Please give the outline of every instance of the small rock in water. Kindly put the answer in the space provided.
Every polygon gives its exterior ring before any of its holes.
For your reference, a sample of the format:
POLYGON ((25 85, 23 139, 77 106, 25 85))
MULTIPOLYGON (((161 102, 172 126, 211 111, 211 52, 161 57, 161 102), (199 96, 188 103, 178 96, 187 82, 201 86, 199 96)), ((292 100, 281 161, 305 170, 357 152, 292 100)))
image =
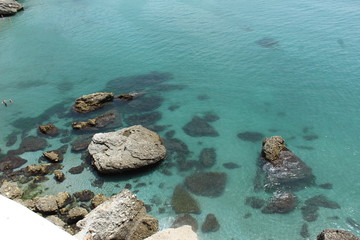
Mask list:
POLYGON ((215 215, 213 214, 208 214, 201 228, 202 232, 206 233, 209 232, 215 232, 219 230, 220 226, 220 225, 215 215))
POLYGON ((55 170, 54 172, 54 176, 57 181, 59 182, 63 182, 65 180, 65 176, 63 172, 59 170, 55 170))
POLYGON ((77 192, 73 194, 75 198, 79 201, 84 202, 90 201, 94 196, 95 195, 92 191, 88 190, 84 190, 80 192, 77 192))
POLYGON ((265 136, 263 134, 256 132, 242 132, 237 135, 241 140, 253 142, 258 142, 262 140, 265 136))
POLYGON ((249 218, 253 215, 250 213, 246 213, 244 216, 245 219, 249 218))
POLYGON ((84 168, 84 166, 82 165, 78 165, 80 166, 73 167, 69 169, 69 173, 74 174, 79 174, 83 172, 84 168))
POLYGON ((309 205, 321 207, 333 209, 336 209, 341 208, 339 204, 334 201, 328 199, 326 196, 322 195, 318 195, 306 200, 305 203, 307 205, 309 205))
POLYGON ((85 113, 93 111, 100 108, 104 107, 107 103, 112 101, 114 97, 114 93, 109 93, 103 92, 101 93, 94 93, 87 95, 85 95, 77 99, 76 100, 74 105, 73 106, 73 110, 80 113, 85 113))
POLYGON ((334 229, 325 229, 317 236, 317 240, 360 240, 360 238, 356 236, 351 233, 344 230, 334 229))
POLYGON ((47 124, 45 125, 40 125, 38 128, 39 132, 46 135, 51 136, 57 136, 59 134, 59 130, 55 125, 51 124, 47 124))

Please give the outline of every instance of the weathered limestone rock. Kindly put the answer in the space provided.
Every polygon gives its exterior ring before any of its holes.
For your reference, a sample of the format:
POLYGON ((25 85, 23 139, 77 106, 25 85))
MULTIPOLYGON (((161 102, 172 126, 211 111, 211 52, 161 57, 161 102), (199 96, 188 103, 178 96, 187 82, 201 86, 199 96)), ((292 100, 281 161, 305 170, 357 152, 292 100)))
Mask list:
POLYGON ((102 194, 97 194, 92 198, 91 203, 91 207, 94 208, 95 208, 106 201, 110 199, 102 194))
POLYGON ((51 124, 47 124, 45 125, 40 125, 39 128, 38 128, 41 133, 52 136, 55 136, 59 134, 59 130, 55 125, 51 124))
POLYGON ((0 194, 10 199, 14 199, 19 198, 22 196, 23 192, 17 184, 12 182, 4 181, 1 187, 0 188, 0 194))
POLYGON ((143 202, 137 199, 135 195, 130 191, 125 189, 118 194, 112 197, 107 201, 97 207, 88 214, 86 215, 84 219, 77 222, 77 226, 82 230, 75 236, 80 239, 82 239, 91 232, 93 236, 92 240, 140 240, 148 237, 158 231, 158 221, 154 218, 146 214, 146 210, 143 202))
POLYGON ((317 240, 360 240, 360 238, 356 236, 351 233, 344 230, 330 229, 325 229, 317 236, 317 240))
POLYGON ((275 194, 274 192, 274 197, 270 198, 269 203, 262 209, 262 213, 270 214, 275 213, 286 213, 290 212, 295 209, 296 205, 297 205, 297 201, 296 197, 292 193, 286 192, 276 192, 275 194))
POLYGON ((64 158, 62 153, 56 150, 52 150, 54 151, 43 152, 43 156, 47 159, 52 162, 61 162, 63 159, 64 158))
POLYGON ((221 196, 225 188, 227 179, 227 175, 225 173, 217 172, 209 172, 205 173, 199 172, 186 177, 185 182, 185 184, 190 191, 195 194, 205 196, 216 197, 221 196))
POLYGON ((14 0, 0 0, 0 15, 7 16, 16 14, 18 11, 23 10, 23 6, 19 3, 14 0))
POLYGON ((114 97, 114 93, 99 92, 101 93, 95 93, 87 95, 85 95, 77 99, 76 99, 75 103, 73 107, 74 110, 80 113, 86 113, 101 108, 108 102, 112 101, 114 97))
POLYGON ((25 168, 25 172, 29 174, 30 175, 34 176, 39 175, 45 175, 49 173, 51 164, 40 164, 38 165, 30 165, 25 168))
POLYGON ((74 200, 72 199, 71 195, 67 192, 61 192, 56 195, 56 201, 59 209, 62 208, 63 208, 74 200))
POLYGON ((272 136, 274 137, 267 138, 263 141, 262 154, 262 158, 263 166, 262 168, 266 175, 266 181, 264 185, 267 190, 271 189, 280 190, 284 189, 287 190, 299 190, 314 184, 315 178, 310 167, 309 167, 300 159, 292 152, 286 148, 284 139, 278 136, 272 136))
POLYGON ((79 207, 74 207, 76 208, 72 208, 68 213, 68 222, 70 223, 74 223, 84 218, 88 213, 88 212, 85 208, 79 207))
POLYGON ((99 172, 106 173, 116 173, 152 165, 164 159, 166 155, 166 150, 159 135, 158 134, 139 125, 128 127, 115 132, 103 133, 99 133, 94 135, 88 149, 91 156, 93 165, 99 172))
POLYGON ((197 214, 201 213, 201 210, 199 204, 196 199, 193 198, 190 193, 187 192, 185 188, 180 185, 177 185, 175 189, 173 194, 171 203, 173 208, 176 213, 193 213, 197 214))
POLYGON ((52 215, 48 216, 45 218, 54 224, 62 228, 64 228, 66 224, 65 222, 60 219, 60 218, 55 215, 52 215))
POLYGON ((42 213, 53 213, 57 211, 58 210, 58 206, 56 196, 52 195, 47 195, 49 196, 38 197, 34 199, 35 203, 36 210, 42 213))
POLYGON ((220 226, 220 225, 217 220, 217 219, 214 214, 208 214, 201 228, 202 232, 206 233, 207 232, 215 232, 219 230, 220 226))
POLYGON ((144 240, 180 240, 178 239, 187 240, 198 240, 197 234, 192 230, 190 226, 183 226, 181 227, 175 228, 171 228, 163 230, 149 237, 144 240))

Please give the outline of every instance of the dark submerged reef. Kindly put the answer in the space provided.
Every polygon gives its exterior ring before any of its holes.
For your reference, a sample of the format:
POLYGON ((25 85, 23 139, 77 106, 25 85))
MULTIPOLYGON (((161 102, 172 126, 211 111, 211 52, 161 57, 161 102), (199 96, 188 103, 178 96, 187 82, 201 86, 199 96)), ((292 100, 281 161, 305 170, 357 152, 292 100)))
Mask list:
POLYGON ((262 133, 256 132, 242 132, 238 134, 237 137, 244 141, 255 142, 253 143, 258 142, 265 138, 265 137, 262 133))
POLYGON ((272 38, 268 37, 265 37, 256 41, 254 42, 261 47, 265 48, 269 48, 271 49, 279 47, 279 42, 276 40, 272 38))

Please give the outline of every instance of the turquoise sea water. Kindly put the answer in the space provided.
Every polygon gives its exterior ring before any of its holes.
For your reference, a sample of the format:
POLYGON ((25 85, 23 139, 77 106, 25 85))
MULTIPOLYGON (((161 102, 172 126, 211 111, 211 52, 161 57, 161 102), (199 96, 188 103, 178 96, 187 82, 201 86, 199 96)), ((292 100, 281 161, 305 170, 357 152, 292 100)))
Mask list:
MULTIPOLYGON (((13 99, 14 103, 0 108, 1 154, 19 146, 21 138, 27 135, 36 135, 36 126, 51 122, 63 130, 68 129, 74 141, 77 135, 71 131, 71 122, 79 120, 68 114, 75 99, 86 94, 107 90, 118 94, 130 91, 147 91, 147 95, 157 95, 163 98, 161 106, 154 111, 161 111, 162 117, 156 124, 168 126, 158 134, 164 136, 167 131, 176 130, 175 137, 185 142, 191 152, 189 159, 197 159, 203 148, 212 147, 216 149, 217 162, 209 171, 225 172, 228 176, 225 192, 219 197, 211 198, 194 195, 201 205, 202 213, 194 216, 201 225, 208 213, 214 213, 222 227, 216 233, 199 233, 200 239, 234 239, 238 240, 269 239, 304 239, 299 233, 303 224, 300 208, 309 197, 321 194, 341 204, 341 209, 320 208, 318 220, 308 223, 311 240, 324 228, 341 228, 360 235, 360 230, 348 224, 347 217, 360 223, 360 183, 359 179, 360 159, 359 137, 360 71, 360 7, 356 1, 273 1, 226 0, 222 1, 156 0, 115 1, 97 2, 82 0, 49 1, 34 0, 23 2, 26 10, 13 17, 0 19, 0 99, 13 99), (253 130, 266 136, 279 135, 284 137, 290 149, 313 169, 317 184, 330 183, 334 186, 329 190, 315 186, 296 192, 299 202, 298 208, 288 214, 265 214, 244 204, 247 196, 267 198, 272 194, 254 192, 253 181, 258 167, 256 163, 261 149, 261 141, 253 142, 240 140, 236 134, 253 130), (212 112, 221 118, 211 124, 219 133, 219 137, 190 137, 181 128, 196 115, 201 116, 207 112, 212 112), (148 85, 143 82, 131 82, 128 77, 148 74, 154 71, 171 74, 172 78, 161 84, 148 85), (7 136, 15 133, 18 137, 16 145, 6 147, 7 136), (263 47, 256 42, 264 38, 272 39, 273 46, 263 47), (239 164, 240 168, 230 170, 222 167, 227 161, 239 164), (165 89, 165 84, 180 85, 179 89, 165 89), (306 134, 319 137, 310 141, 305 139, 306 134), (172 111, 168 109, 175 106, 179 107, 172 111), (250 212, 250 218, 243 217, 250 212), (328 218, 338 215, 338 219, 328 218)), ((85 189, 109 195, 119 192, 127 183, 131 183, 139 198, 153 207, 150 213, 160 220, 161 227, 169 227, 176 216, 171 207, 171 197, 175 186, 196 170, 181 171, 171 167, 172 177, 162 174, 159 167, 146 173, 107 178, 101 188, 91 186, 92 181, 100 177, 88 168, 78 176, 66 172, 81 163, 80 154, 71 153, 69 148, 63 163, 67 179, 60 184, 51 179, 43 184, 44 195, 63 191, 74 192, 85 189), (165 213, 159 213, 159 208, 165 208, 165 213), (147 185, 136 187, 139 182, 147 185)), ((37 163, 42 151, 21 154, 29 163, 37 163)), ((108 108, 114 108, 125 118, 134 113, 115 104, 108 108)), ((55 149, 63 145, 58 138, 47 139, 50 145, 47 150, 55 149)))

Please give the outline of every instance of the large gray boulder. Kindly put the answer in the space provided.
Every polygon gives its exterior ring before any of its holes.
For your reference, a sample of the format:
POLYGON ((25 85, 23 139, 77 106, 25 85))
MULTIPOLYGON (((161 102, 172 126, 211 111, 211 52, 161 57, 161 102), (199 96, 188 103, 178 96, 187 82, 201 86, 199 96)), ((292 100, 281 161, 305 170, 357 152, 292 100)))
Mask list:
POLYGON ((19 3, 14 0, 0 0, 0 15, 7 16, 16 14, 18 11, 23 10, 23 6, 19 3))
POLYGON ((99 92, 101 93, 94 93, 87 95, 85 95, 77 99, 76 100, 74 105, 73 108, 76 112, 82 113, 86 113, 101 108, 107 103, 112 101, 114 97, 114 93, 99 92))
POLYGON ((166 150, 161 138, 158 134, 139 125, 128 127, 115 132, 99 133, 94 135, 90 144, 88 150, 92 158, 92 162, 94 166, 99 172, 106 173, 116 173, 136 169, 154 164, 164 159, 166 155, 166 150))
POLYGON ((325 229, 317 236, 317 240, 360 240, 360 238, 356 236, 351 233, 344 230, 330 229, 325 229))
POLYGON ((261 159, 262 159, 263 166, 262 168, 266 175, 266 181, 264 184, 266 190, 299 190, 314 184, 315 178, 310 167, 308 166, 299 158, 291 151, 285 146, 285 141, 282 137, 278 136, 274 136, 269 138, 264 139, 263 143, 261 159))
POLYGON ((124 189, 119 194, 115 195, 108 200, 97 207, 84 217, 85 218, 76 223, 81 230, 75 237, 81 239, 92 236, 91 240, 141 240, 150 236, 158 231, 158 221, 151 216, 146 214, 146 210, 143 202, 137 199, 137 197, 131 191, 124 189))

